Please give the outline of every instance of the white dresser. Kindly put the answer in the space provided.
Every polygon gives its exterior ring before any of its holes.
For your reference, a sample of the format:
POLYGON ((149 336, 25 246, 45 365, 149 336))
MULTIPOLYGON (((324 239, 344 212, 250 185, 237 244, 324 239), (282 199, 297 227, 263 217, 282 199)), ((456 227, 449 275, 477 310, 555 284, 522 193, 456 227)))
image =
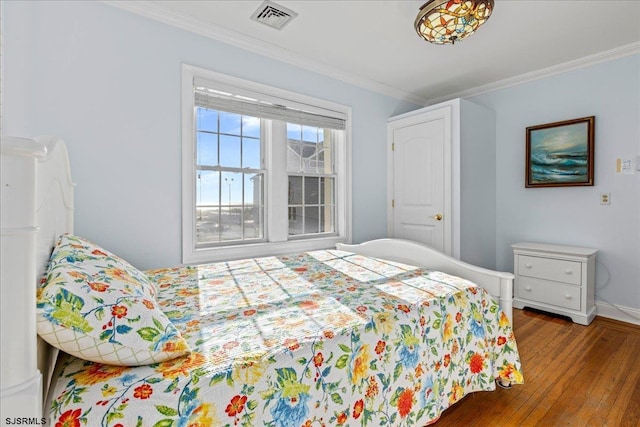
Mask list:
POLYGON ((513 306, 517 308, 529 307, 570 317, 576 323, 587 325, 592 321, 596 314, 595 299, 595 271, 596 249, 535 243, 524 242, 511 245, 514 252, 514 265, 515 283, 513 306))

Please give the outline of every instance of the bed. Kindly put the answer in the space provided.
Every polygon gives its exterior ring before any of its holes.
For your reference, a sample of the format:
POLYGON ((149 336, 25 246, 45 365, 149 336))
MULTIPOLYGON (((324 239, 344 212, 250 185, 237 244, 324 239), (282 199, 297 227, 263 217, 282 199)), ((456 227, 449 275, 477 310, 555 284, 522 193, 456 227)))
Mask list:
POLYGON ((73 189, 65 145, 59 138, 41 137, 34 140, 9 138, 2 140, 2 420, 47 419, 51 424, 103 426, 256 425, 281 426, 362 425, 427 425, 436 421, 443 411, 469 393, 523 382, 517 347, 510 323, 513 275, 474 267, 414 242, 385 239, 312 252, 139 272, 111 252, 73 233, 73 189), (117 348, 110 352, 79 344, 69 350, 58 328, 74 322, 73 340, 80 342, 79 329, 92 330, 85 320, 102 322, 101 338, 117 348), (141 337, 153 344, 153 352, 130 352, 115 335, 141 337), (140 327, 140 317, 133 317, 134 303, 155 313, 151 324, 140 327), (93 308, 85 304, 82 320, 66 312, 61 323, 61 307, 79 307, 88 302, 98 304, 93 308), (105 295, 117 288, 117 283, 124 283, 114 304, 105 303, 105 295), (36 338, 38 332, 50 342, 61 341, 64 352, 36 338), (124 304, 124 291, 134 295, 124 304))

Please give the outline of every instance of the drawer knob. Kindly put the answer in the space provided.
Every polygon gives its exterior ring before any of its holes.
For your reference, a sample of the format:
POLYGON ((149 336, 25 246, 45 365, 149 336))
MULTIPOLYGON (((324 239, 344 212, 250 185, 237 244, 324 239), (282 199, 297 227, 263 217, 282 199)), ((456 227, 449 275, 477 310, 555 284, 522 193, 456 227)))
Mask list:
POLYGON ((531 286, 526 285, 524 289, 527 291, 531 291, 532 290, 531 286))
POLYGON ((572 299, 571 295, 567 294, 565 294, 565 299, 570 300, 572 299))
POLYGON ((572 274, 572 270, 568 268, 566 269, 565 270, 565 274, 570 275, 572 274))
POLYGON ((529 269, 532 268, 532 264, 528 263, 527 264, 526 262, 525 267, 529 269))

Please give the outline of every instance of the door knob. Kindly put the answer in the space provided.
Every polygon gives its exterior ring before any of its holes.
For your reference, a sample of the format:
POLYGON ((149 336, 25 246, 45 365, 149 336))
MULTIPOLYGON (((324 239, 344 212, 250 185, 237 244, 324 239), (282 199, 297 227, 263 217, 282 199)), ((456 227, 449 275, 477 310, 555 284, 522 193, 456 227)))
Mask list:
POLYGON ((443 217, 442 214, 439 213, 434 216, 431 217, 435 219, 438 221, 442 220, 443 217))

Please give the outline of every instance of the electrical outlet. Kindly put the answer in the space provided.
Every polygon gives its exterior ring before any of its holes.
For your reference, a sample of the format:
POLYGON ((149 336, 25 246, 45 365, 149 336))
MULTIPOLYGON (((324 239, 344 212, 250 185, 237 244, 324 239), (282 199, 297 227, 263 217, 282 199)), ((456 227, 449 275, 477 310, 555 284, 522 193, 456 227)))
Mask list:
POLYGON ((600 193, 600 204, 603 205, 610 205, 611 202, 610 193, 600 193))

